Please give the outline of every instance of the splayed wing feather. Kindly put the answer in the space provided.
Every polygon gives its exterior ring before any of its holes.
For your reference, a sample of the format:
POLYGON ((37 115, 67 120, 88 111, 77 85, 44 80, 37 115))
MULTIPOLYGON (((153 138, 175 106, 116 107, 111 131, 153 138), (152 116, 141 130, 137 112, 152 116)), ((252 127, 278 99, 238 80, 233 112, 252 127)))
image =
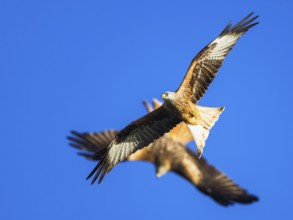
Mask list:
MULTIPOLYGON (((111 143, 107 149, 104 155, 100 157, 105 159, 100 161, 98 165, 97 164, 96 174, 92 182, 93 184, 100 174, 101 174, 99 181, 100 184, 105 174, 109 172, 115 165, 124 160, 131 154, 142 148, 147 146, 160 137, 171 130, 176 125, 182 121, 178 118, 172 115, 166 110, 164 106, 161 107, 153 111, 139 119, 133 122, 121 131, 111 143)), ((96 172, 92 172, 88 178, 89 178, 96 172)))
MULTIPOLYGON (((94 175, 92 182, 93 184, 99 177, 99 183, 103 180, 104 176, 118 163, 126 159, 131 154, 142 148, 147 146, 157 139, 165 134, 182 121, 182 120, 167 111, 163 104, 162 106, 130 124, 120 132, 110 144, 109 146, 98 151, 95 155, 100 161, 88 177, 89 178, 94 175)), ((195 104, 201 98, 216 75, 223 62, 225 57, 233 47, 239 38, 250 28, 257 24, 252 22, 258 17, 252 17, 252 12, 237 24, 233 26, 229 23, 218 37, 203 49, 193 60, 177 92, 177 94, 185 99, 189 99, 195 104)), ((232 180, 225 176, 223 178, 217 177, 216 179, 214 174, 209 176, 203 176, 202 180, 205 180, 207 185, 211 183, 211 188, 207 189, 200 185, 197 185, 201 191, 213 197, 216 201, 221 202, 217 196, 228 196, 228 194, 222 195, 217 190, 220 188, 228 192, 232 191, 229 186, 233 186, 233 192, 239 188, 232 180), (213 186, 215 179, 217 187, 213 186)), ((96 140, 104 143, 109 139, 103 137, 90 136, 86 140, 77 134, 73 134, 77 137, 69 138, 73 142, 71 145, 78 148, 87 144, 93 144, 96 140)), ((184 177, 184 168, 175 170, 184 177)), ((210 170, 214 170, 221 173, 209 164, 210 170)), ((242 193, 241 196, 246 195, 246 191, 241 189, 242 193)), ((238 195, 231 194, 235 202, 234 196, 237 200, 238 195)), ((248 202, 244 199, 239 199, 240 202, 248 202)), ((230 202, 229 198, 223 201, 230 202)), ((256 200, 258 198, 251 196, 256 200)))
POLYGON ((147 111, 148 112, 152 112, 154 109, 152 107, 148 102, 144 100, 143 103, 143 104, 145 107, 147 111))
POLYGON ((194 104, 201 98, 216 75, 219 69, 222 65, 224 60, 227 55, 231 50, 236 43, 239 38, 252 27, 259 23, 257 22, 251 23, 259 16, 251 17, 253 13, 251 13, 234 26, 232 28, 231 22, 226 26, 219 36, 204 48, 193 60, 177 92, 179 94, 183 97, 190 98, 194 104))
POLYGON ((159 108, 163 103, 155 98, 152 100, 153 108, 155 109, 159 108))
POLYGON ((109 146, 112 141, 116 136, 119 132, 120 131, 114 130, 105 130, 107 131, 92 133, 94 132, 90 133, 84 132, 86 133, 80 133, 75 131, 71 131, 72 136, 68 136, 67 139, 71 141, 70 146, 72 146, 78 149, 79 149, 92 152, 99 152, 103 149, 109 146))
MULTIPOLYGON (((157 160, 170 160, 172 171, 178 174, 186 179, 196 186, 203 193, 211 197, 220 204, 226 206, 233 204, 234 202, 245 203, 252 203, 253 201, 257 201, 257 197, 249 194, 245 190, 241 188, 225 175, 209 164, 203 158, 199 160, 195 154, 191 149, 186 148, 186 146, 166 136, 164 136, 147 147, 137 151, 129 156, 127 160, 141 160, 148 161, 153 163, 157 160)), ((78 133, 78 139, 69 138, 78 148, 92 152, 94 154, 86 153, 78 153, 83 156, 84 156, 88 159, 95 160, 100 160, 98 164, 89 175, 89 177, 95 174, 92 183, 101 175, 99 182, 103 179, 104 175, 109 172, 108 168, 102 170, 106 162, 105 151, 108 145, 105 145, 101 148, 100 138, 95 138, 89 142, 88 139, 92 139, 93 135, 94 137, 105 136, 110 137, 119 131, 104 131, 106 132, 92 133, 78 133), (80 146, 80 142, 75 142, 80 139, 84 141, 84 145, 80 146), (96 144, 97 147, 93 147, 92 144, 96 144)), ((109 140, 111 141, 115 136, 115 135, 109 140)), ((73 132, 74 134, 78 132, 73 132)))

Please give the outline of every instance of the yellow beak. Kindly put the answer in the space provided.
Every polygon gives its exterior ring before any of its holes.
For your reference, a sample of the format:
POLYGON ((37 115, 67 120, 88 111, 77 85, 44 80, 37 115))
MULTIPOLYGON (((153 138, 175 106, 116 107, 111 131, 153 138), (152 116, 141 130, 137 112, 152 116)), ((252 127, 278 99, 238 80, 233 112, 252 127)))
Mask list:
POLYGON ((166 94, 165 93, 161 95, 161 98, 164 99, 166 98, 166 94))

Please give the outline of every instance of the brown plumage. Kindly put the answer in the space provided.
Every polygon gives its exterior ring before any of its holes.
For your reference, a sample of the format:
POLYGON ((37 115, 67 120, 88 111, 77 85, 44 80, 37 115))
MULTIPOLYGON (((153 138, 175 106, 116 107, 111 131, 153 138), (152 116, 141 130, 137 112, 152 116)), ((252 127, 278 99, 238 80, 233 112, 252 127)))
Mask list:
MULTIPOLYGON (((234 202, 248 204, 258 200, 256 196, 250 194, 236 184, 228 177, 207 162, 204 158, 198 159, 195 152, 185 146, 189 142, 193 139, 188 129, 184 123, 180 123, 177 127, 173 129, 168 133, 148 146, 130 155, 126 160, 131 161, 146 161, 154 164, 156 168, 156 174, 159 177, 170 171, 174 172, 184 178, 195 186, 202 192, 212 198, 220 204, 224 206, 232 205, 234 202)), ((89 159, 94 160, 98 160, 100 159, 95 153, 107 148, 107 147, 119 132, 114 130, 105 131, 96 133, 84 133, 72 132, 73 136, 68 138, 72 141, 69 145, 82 150, 87 151, 87 153, 78 153, 89 159)), ((154 99, 155 108, 159 107, 160 103, 154 99)), ((145 102, 148 111, 152 111, 152 108, 145 102)))
POLYGON ((115 165, 124 160, 130 155, 140 149, 150 144, 155 140, 162 136, 182 121, 186 123, 195 141, 198 151, 199 158, 201 155, 210 130, 218 119, 224 108, 211 108, 196 106, 197 102, 201 98, 221 66, 226 56, 241 36, 257 23, 253 23, 257 16, 251 18, 252 12, 233 27, 230 22, 217 38, 210 43, 194 58, 180 86, 176 92, 166 92, 161 96, 165 101, 162 106, 133 122, 120 131, 108 147, 97 156, 101 157, 101 160, 89 175, 88 178, 94 175, 92 184, 100 175, 99 184, 103 178, 115 165))

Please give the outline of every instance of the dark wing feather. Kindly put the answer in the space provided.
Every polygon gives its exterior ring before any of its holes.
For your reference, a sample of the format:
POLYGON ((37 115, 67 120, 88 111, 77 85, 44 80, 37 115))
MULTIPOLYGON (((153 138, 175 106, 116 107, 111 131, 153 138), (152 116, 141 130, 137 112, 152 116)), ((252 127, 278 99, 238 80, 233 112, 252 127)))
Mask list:
MULTIPOLYGON (((71 141, 69 145, 78 149, 94 153, 98 153, 102 150, 107 148, 117 135, 120 132, 116 130, 107 130, 102 132, 80 133, 75 131, 71 131, 72 136, 68 136, 67 138, 71 141)), ((93 156, 95 155, 81 152, 78 154, 84 156, 88 159, 98 160, 99 158, 93 156)))
MULTIPOLYGON (((142 160, 154 163, 154 157, 162 159, 159 155, 154 155, 165 152, 163 158, 168 157, 172 162, 173 172, 175 172, 194 184, 197 188, 205 194, 210 196, 219 203, 225 206, 231 205, 235 202, 244 203, 250 203, 258 199, 256 196, 250 195, 243 189, 242 189, 226 176, 215 168, 207 163, 207 161, 203 158, 199 160, 194 152, 183 145, 165 136, 163 138, 156 141, 156 145, 145 148, 130 155, 127 159, 134 160, 142 160)), ((107 152, 107 148, 112 140, 113 140, 120 131, 111 130, 93 133, 81 133, 74 131, 70 132, 74 135, 67 138, 73 142, 69 144, 76 148, 91 152, 97 154, 83 153, 78 153, 81 155, 92 160, 103 160, 104 156, 107 152)), ((97 170, 98 168, 102 169, 102 166, 106 164, 104 159, 93 171, 93 175, 97 170)))
POLYGON ((197 103, 199 99, 203 96, 208 87, 213 80, 222 64, 226 56, 236 43, 239 38, 252 27, 259 23, 251 23, 259 16, 251 17, 253 13, 251 13, 234 26, 232 26, 230 22, 228 24, 217 38, 214 40, 198 53, 198 55, 193 59, 185 76, 177 92, 181 96, 186 98, 190 98, 193 103, 197 103))
POLYGON ((100 161, 88 177, 89 178, 95 173, 96 173, 92 181, 93 184, 99 176, 100 174, 99 183, 101 182, 105 174, 109 172, 115 165, 124 160, 131 154, 142 148, 147 146, 155 140, 159 138, 169 131, 179 123, 181 122, 181 119, 172 114, 162 105, 161 107, 151 112, 139 119, 133 122, 123 129, 110 144, 106 151, 98 155, 101 159, 100 161))
POLYGON ((189 154, 181 164, 176 167, 173 171, 180 175, 195 185, 200 191, 214 199, 215 201, 224 206, 232 205, 236 202, 239 203, 248 204, 258 200, 258 197, 250 194, 244 189, 235 183, 228 177, 207 162, 204 158, 198 159, 197 155, 191 150, 187 148, 187 153, 189 154))

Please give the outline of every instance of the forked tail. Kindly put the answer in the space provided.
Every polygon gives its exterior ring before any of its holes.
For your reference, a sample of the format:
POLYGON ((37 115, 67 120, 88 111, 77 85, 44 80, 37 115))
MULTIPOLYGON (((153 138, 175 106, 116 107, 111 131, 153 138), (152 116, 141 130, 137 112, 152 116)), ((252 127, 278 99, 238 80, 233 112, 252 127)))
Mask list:
POLYGON ((220 114, 224 111, 224 107, 213 108, 200 106, 196 105, 197 108, 201 117, 201 120, 199 125, 191 125, 187 124, 188 127, 190 131, 191 132, 196 144, 198 152, 198 157, 200 158, 203 152, 203 149, 205 145, 205 142, 209 134, 210 129, 214 126, 215 122, 219 119, 220 114))

